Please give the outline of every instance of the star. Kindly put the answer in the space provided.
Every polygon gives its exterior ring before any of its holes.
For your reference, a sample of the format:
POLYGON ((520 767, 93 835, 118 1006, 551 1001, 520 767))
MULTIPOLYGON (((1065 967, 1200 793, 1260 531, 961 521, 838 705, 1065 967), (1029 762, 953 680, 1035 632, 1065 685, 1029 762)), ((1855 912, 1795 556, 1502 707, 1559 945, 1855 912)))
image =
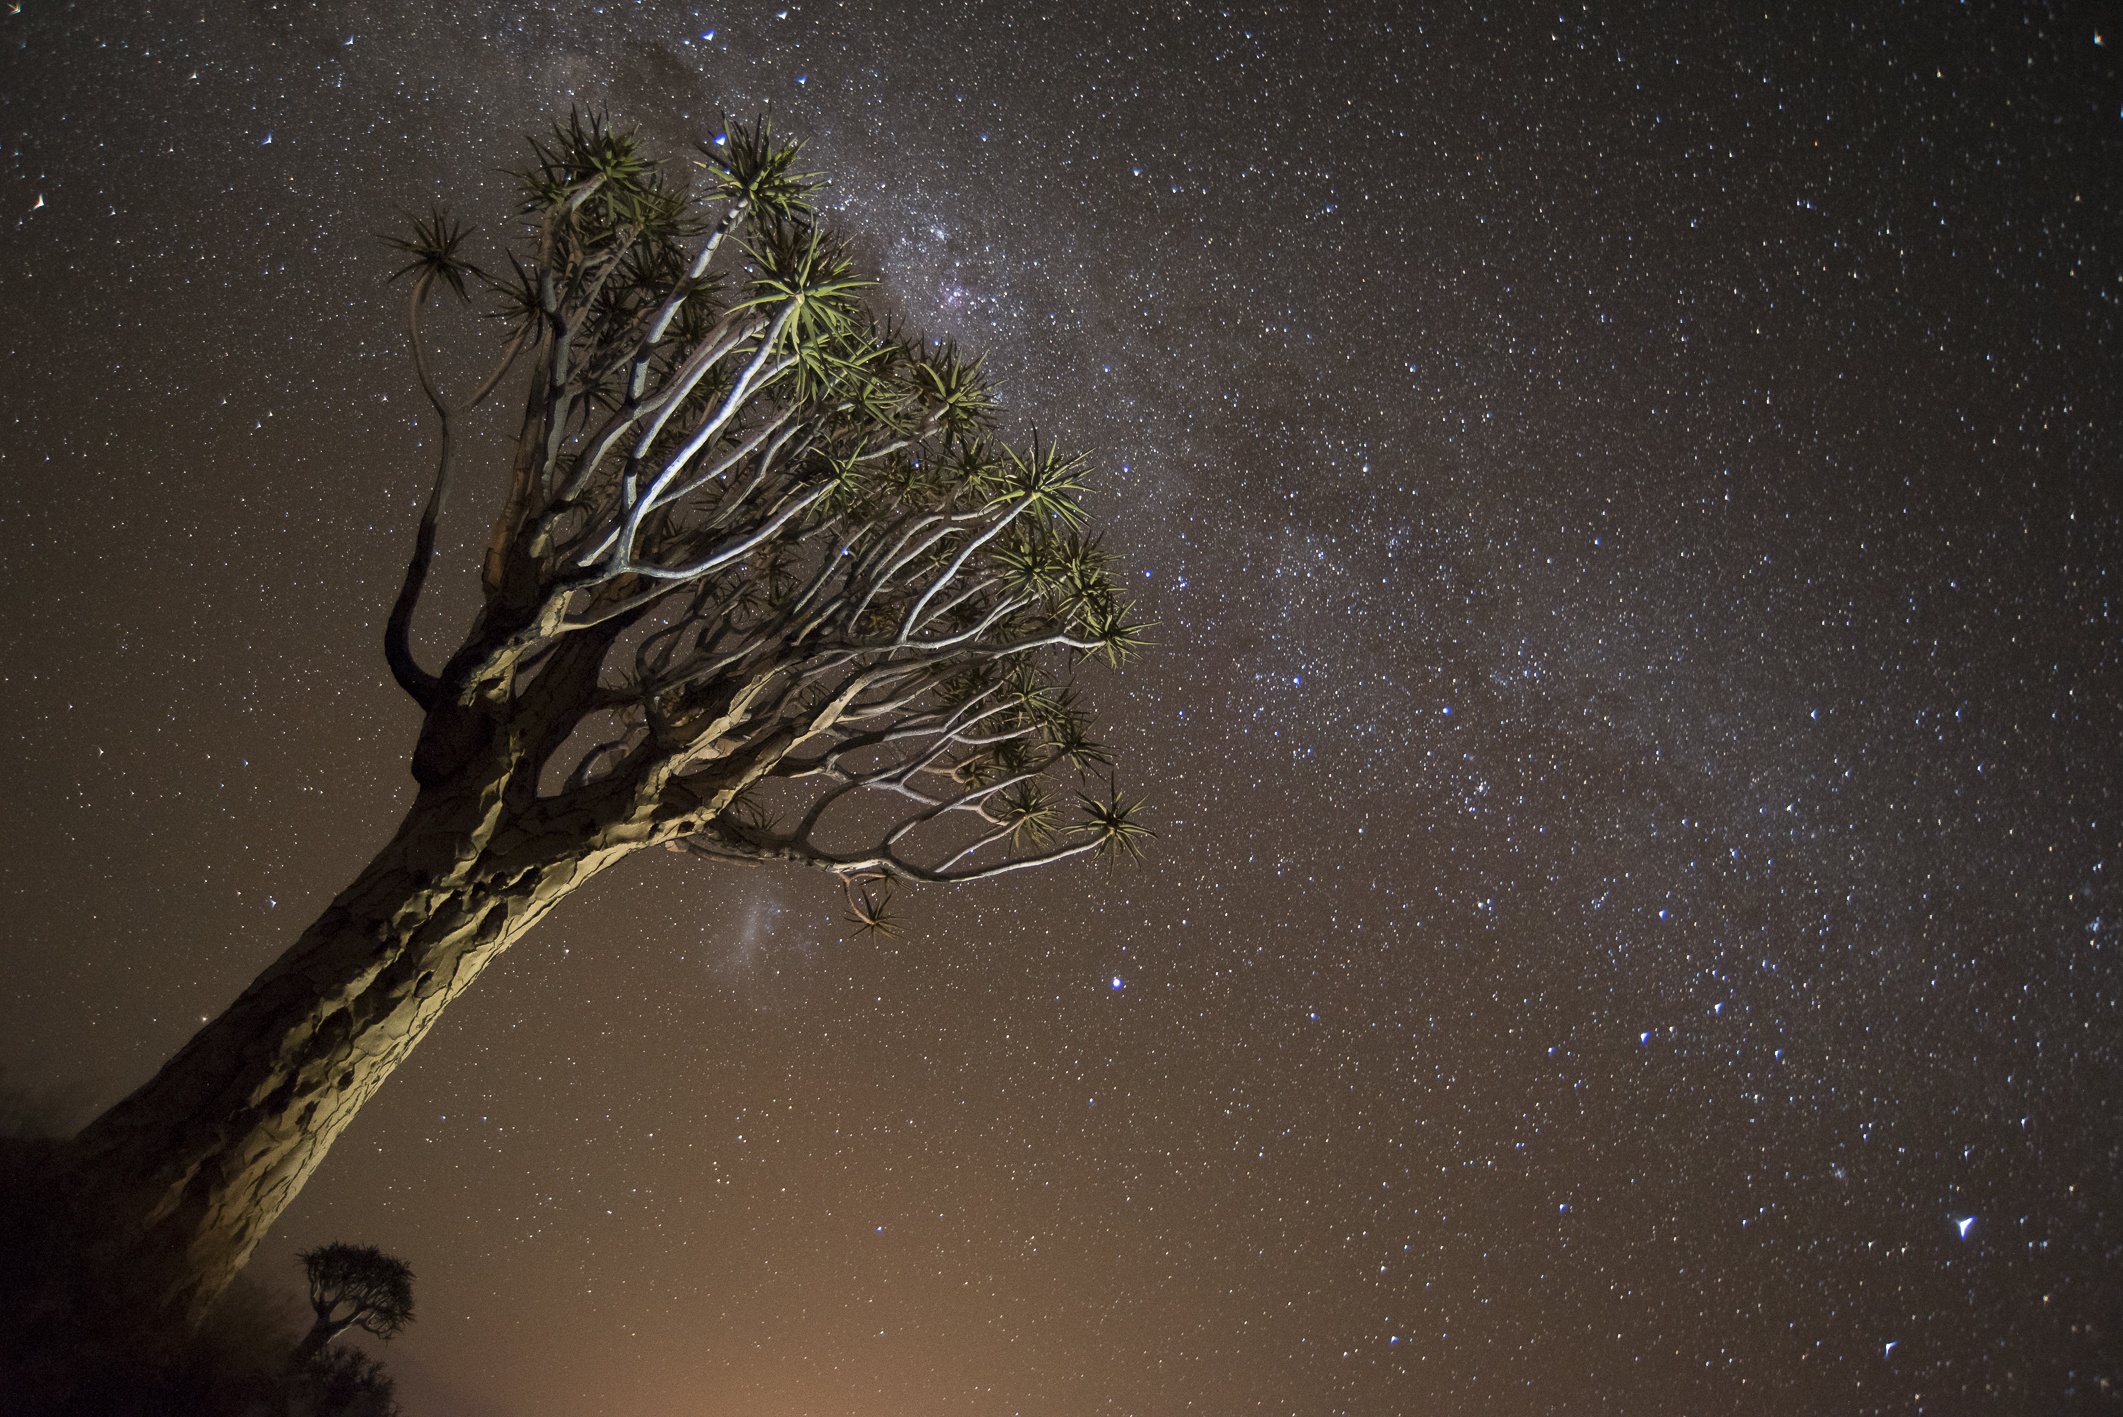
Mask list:
POLYGON ((1960 1238, 1965 1240, 1976 1219, 1974 1215, 1955 1221, 1960 1238))

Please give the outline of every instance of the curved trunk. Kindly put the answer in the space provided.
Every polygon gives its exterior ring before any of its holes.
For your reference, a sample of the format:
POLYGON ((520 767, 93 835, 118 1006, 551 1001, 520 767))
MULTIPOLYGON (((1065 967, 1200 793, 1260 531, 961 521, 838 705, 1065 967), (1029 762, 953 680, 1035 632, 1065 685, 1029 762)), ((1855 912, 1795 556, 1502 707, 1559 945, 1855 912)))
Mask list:
POLYGON ((492 959, 566 894, 629 849, 592 844, 581 831, 544 833, 505 819, 498 788, 423 791, 390 843, 286 952, 147 1082, 86 1127, 71 1145, 68 1166, 80 1187, 95 1242, 140 1301, 169 1318, 197 1323, 365 1102, 492 959))

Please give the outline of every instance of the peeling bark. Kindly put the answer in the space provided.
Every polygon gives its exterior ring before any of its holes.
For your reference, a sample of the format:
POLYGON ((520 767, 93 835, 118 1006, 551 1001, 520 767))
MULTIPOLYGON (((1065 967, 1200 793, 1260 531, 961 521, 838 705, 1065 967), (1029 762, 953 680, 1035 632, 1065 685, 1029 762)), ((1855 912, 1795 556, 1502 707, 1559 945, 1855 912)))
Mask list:
POLYGON ((146 1302, 173 1318, 195 1323, 227 1284, 360 1109, 488 964, 568 893, 627 850, 584 851, 581 835, 552 836, 513 823, 499 831, 491 792, 445 799, 423 792, 390 843, 279 959, 140 1088, 93 1122, 73 1143, 68 1162, 92 1203, 102 1242, 123 1260, 146 1302))

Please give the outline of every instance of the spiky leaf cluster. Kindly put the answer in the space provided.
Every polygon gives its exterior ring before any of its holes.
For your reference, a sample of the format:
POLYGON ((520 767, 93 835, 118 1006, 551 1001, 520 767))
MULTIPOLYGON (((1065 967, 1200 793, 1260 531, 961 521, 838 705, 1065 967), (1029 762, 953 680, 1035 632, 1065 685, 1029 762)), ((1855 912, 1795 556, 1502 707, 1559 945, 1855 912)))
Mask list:
MULTIPOLYGON (((518 774, 536 785, 553 759, 575 759, 560 788, 644 833, 711 853, 799 861, 840 875, 858 915, 880 919, 893 879, 958 879, 1140 842, 1135 808, 1049 784, 1106 763, 1072 677, 1088 655, 1119 663, 1143 635, 1088 521, 1088 462, 1036 438, 1026 451, 995 436, 996 399, 978 357, 898 331, 870 308, 871 282, 810 206, 819 181, 766 123, 734 124, 702 150, 707 179, 694 191, 601 116, 575 114, 537 143, 521 181, 528 239, 510 255, 514 280, 494 283, 530 366, 530 398, 505 507, 489 541, 486 608, 432 693, 501 714, 549 716, 518 731, 538 757, 518 774), (866 848, 834 839, 837 806, 852 797, 901 803, 905 815, 866 848), (778 781, 804 803, 785 826, 757 811, 758 794, 778 781)), ((435 215, 401 244, 417 269, 460 289, 462 231, 435 215)))

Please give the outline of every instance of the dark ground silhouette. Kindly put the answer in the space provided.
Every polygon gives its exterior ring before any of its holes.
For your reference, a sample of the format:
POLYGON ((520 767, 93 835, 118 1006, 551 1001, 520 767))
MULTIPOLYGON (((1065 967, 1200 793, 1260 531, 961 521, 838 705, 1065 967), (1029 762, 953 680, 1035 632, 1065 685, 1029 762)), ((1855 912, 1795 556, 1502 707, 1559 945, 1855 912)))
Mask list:
POLYGON ((239 1275, 196 1330, 157 1326, 128 1296, 124 1277, 99 1259, 94 1215, 84 1213, 49 1164, 59 1150, 58 1121, 66 1108, 8 1088, 0 1098, 0 1417, 393 1417, 392 1381, 380 1361, 346 1344, 304 1342, 316 1329, 300 1298, 239 1275))

